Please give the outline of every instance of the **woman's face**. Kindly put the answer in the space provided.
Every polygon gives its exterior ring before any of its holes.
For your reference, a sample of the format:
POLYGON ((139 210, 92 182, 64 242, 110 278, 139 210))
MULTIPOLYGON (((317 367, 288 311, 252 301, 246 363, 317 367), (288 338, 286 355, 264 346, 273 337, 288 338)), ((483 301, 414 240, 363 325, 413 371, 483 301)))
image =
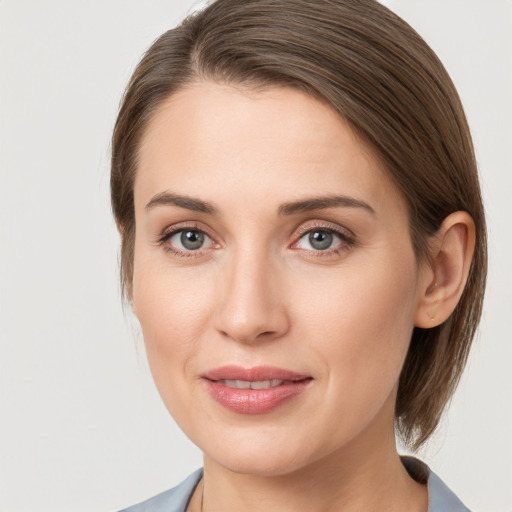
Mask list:
POLYGON ((160 107, 144 135, 135 185, 136 235, 132 295, 134 311, 141 324, 153 378, 169 411, 191 440, 204 451, 206 459, 238 472, 265 475, 284 474, 327 459, 371 449, 393 439, 393 415, 398 377, 405 358, 425 280, 412 248, 405 204, 375 158, 340 117, 322 103, 290 88, 275 88, 256 93, 210 83, 198 83, 174 95, 160 107))

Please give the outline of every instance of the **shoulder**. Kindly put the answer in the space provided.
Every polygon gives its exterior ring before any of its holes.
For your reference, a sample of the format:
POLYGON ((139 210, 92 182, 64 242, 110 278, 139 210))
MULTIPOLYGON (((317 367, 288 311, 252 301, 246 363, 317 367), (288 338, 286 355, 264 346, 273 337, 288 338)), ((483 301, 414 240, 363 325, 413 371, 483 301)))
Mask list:
POLYGON ((203 473, 203 469, 198 469, 179 485, 169 490, 163 492, 145 501, 125 509, 119 512, 183 512, 185 511, 191 496, 195 488, 199 482, 203 473))
POLYGON ((421 483, 427 482, 428 488, 428 512, 470 512, 469 510, 435 473, 433 473, 427 465, 419 460, 412 457, 401 457, 402 462, 412 478, 421 483))
POLYGON ((446 485, 435 473, 431 472, 430 473, 428 481, 429 495, 429 507, 428 512, 470 512, 469 510, 446 485))

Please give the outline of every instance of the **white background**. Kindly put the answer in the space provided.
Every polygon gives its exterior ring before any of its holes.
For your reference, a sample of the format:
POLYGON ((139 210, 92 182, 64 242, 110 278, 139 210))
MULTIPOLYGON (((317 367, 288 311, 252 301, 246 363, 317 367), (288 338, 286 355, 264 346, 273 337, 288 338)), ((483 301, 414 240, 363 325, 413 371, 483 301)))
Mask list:
MULTIPOLYGON (((119 296, 117 257, 118 241, 109 207, 109 139, 123 88, 141 54, 158 35, 181 19, 195 2, 164 0, 51 1, 35 0, 0 0, 0 118, 1 376, 1 510, 5 512, 63 512, 110 511, 132 504, 174 485, 202 464, 200 455, 173 423, 160 401, 149 376, 138 330, 129 313, 123 314, 119 296)), ((439 432, 421 455, 473 510, 485 512, 512 512, 512 331, 511 326, 512 196, 512 3, 506 0, 390 0, 385 3, 411 23, 437 51, 452 76, 465 105, 474 136, 488 214, 490 237, 490 277, 483 323, 465 377, 439 432)))

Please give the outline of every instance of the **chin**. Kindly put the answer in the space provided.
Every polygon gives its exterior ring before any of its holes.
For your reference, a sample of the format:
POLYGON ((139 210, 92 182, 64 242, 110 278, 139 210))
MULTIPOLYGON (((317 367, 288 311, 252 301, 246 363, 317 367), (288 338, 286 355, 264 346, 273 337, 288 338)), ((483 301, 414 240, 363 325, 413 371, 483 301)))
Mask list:
POLYGON ((209 460, 234 473, 265 477, 273 477, 280 476, 294 472, 309 464, 321 456, 319 452, 324 451, 319 447, 315 447, 311 440, 311 435, 306 439, 291 439, 289 434, 285 436, 273 435, 268 429, 263 433, 241 436, 240 430, 231 436, 225 430, 222 435, 217 434, 213 443, 211 438, 207 440, 192 440, 198 445, 205 455, 205 463, 209 460))
POLYGON ((227 457, 216 457, 215 462, 221 465, 226 469, 234 473, 241 474, 264 477, 271 477, 282 476, 293 472, 301 468, 305 465, 305 461, 299 460, 294 456, 267 455, 263 457, 261 453, 254 455, 243 453, 234 453, 227 457))

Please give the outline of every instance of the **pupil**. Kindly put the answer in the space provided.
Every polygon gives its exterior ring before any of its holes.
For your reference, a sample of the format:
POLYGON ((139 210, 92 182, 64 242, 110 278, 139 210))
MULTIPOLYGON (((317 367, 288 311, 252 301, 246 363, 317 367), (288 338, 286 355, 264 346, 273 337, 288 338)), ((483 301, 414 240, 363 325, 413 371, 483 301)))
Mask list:
POLYGON ((204 241, 204 234, 200 232, 196 231, 184 231, 181 235, 181 242, 183 246, 187 249, 192 250, 197 250, 203 245, 204 241))
POLYGON ((318 250, 324 250, 329 248, 332 244, 333 236, 331 233, 324 231, 316 231, 310 233, 309 237, 309 241, 312 247, 318 250))

